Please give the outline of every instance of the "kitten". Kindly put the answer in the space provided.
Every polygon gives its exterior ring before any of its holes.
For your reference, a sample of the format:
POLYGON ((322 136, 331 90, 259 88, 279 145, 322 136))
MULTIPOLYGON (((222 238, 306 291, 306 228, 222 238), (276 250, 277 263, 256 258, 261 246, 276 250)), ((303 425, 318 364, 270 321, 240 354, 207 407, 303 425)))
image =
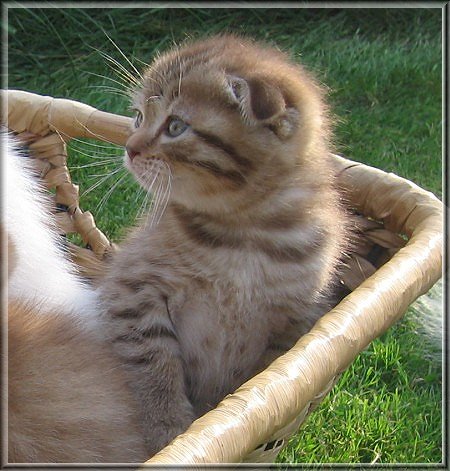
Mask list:
POLYGON ((74 269, 59 250, 56 231, 44 202, 45 196, 32 175, 29 159, 19 154, 10 137, 2 132, 3 172, 6 205, 1 225, 2 240, 7 258, 7 281, 8 331, 8 392, 7 399, 8 463, 23 463, 142 462, 146 457, 140 425, 136 416, 137 408, 119 365, 107 344, 100 339, 99 323, 95 319, 98 309, 95 293, 78 279, 74 269))
POLYGON ((322 91, 310 75, 280 52, 234 36, 220 36, 189 44, 161 55, 144 73, 141 86, 135 90, 133 107, 137 110, 133 129, 126 145, 125 163, 143 187, 150 190, 158 181, 160 202, 150 219, 131 233, 112 262, 100 288, 110 339, 130 371, 130 382, 143 408, 148 452, 155 453, 195 419, 293 345, 329 309, 330 291, 344 244, 347 223, 334 182, 334 173, 330 163, 329 126, 322 91), (172 188, 168 199, 162 196, 171 181, 172 188), (157 209, 168 205, 163 214, 157 209))

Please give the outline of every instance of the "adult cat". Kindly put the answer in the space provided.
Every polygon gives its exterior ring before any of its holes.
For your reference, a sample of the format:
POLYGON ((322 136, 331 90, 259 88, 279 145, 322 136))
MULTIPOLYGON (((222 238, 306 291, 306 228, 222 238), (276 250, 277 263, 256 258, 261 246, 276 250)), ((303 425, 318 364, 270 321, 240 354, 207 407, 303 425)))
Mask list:
POLYGON ((128 388, 119 363, 101 337, 100 326, 97 321, 98 309, 95 292, 78 279, 74 268, 60 250, 56 232, 43 191, 34 177, 28 158, 18 151, 11 137, 2 132, 2 160, 4 197, 6 201, 1 224, 3 248, 7 256, 7 280, 1 288, 7 288, 8 325, 8 347, 3 352, 7 365, 8 393, 4 405, 7 412, 8 463, 57 463, 140 462, 146 459, 141 429, 134 400, 128 388))

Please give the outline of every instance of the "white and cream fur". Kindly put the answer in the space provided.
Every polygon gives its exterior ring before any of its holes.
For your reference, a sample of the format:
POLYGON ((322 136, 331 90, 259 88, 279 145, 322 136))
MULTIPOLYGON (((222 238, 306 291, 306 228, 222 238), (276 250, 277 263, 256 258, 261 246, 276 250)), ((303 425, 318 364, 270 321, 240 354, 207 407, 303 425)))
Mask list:
POLYGON ((77 313, 84 322, 95 322, 96 304, 96 297, 93 290, 89 288, 77 277, 74 267, 62 254, 54 220, 49 217, 49 202, 48 197, 40 186, 34 173, 31 160, 22 155, 16 144, 6 133, 2 133, 2 153, 3 223, 7 228, 9 236, 14 242, 17 258, 17 265, 8 282, 8 298, 37 302, 44 300, 48 306, 77 313))
POLYGON ((2 250, 2 292, 8 315, 1 318, 7 332, 2 352, 5 376, 3 400, 6 451, 3 461, 11 463, 136 463, 144 461, 147 457, 143 444, 142 431, 135 402, 129 390, 120 364, 109 347, 104 341, 98 320, 97 294, 80 280, 73 265, 66 259, 59 246, 57 233, 47 197, 32 171, 29 158, 18 150, 13 137, 1 133, 3 191, 2 200, 6 202, 2 212, 1 228, 2 250))

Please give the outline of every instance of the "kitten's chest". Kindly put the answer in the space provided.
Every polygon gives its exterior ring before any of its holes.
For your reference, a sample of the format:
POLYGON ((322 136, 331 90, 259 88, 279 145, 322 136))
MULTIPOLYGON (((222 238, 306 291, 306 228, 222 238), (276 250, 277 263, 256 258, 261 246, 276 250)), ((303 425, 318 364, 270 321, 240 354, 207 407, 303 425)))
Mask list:
POLYGON ((252 305, 228 287, 226 292, 217 287, 208 289, 205 285, 203 289, 196 289, 187 294, 183 304, 173 311, 173 317, 183 357, 188 384, 194 405, 210 403, 208 407, 213 407, 217 401, 244 381, 254 371, 255 365, 266 347, 269 333, 267 314, 262 305, 256 298, 252 305))
POLYGON ((234 338, 237 345, 240 336, 247 339, 249 335, 261 334, 266 327, 266 299, 263 292, 257 288, 257 281, 248 277, 248 274, 237 271, 223 270, 222 274, 217 271, 217 279, 210 272, 204 277, 200 276, 199 272, 184 285, 183 296, 173 298, 173 305, 169 303, 169 310, 173 306, 172 317, 181 338, 187 342, 190 350, 200 350, 204 354, 209 351, 227 354, 231 354, 230 338, 234 338), (255 324, 260 326, 258 334, 254 330, 255 324))
MULTIPOLYGON (((294 310, 286 304, 286 299, 295 299, 296 289, 287 296, 293 285, 291 281, 299 279, 297 274, 290 270, 292 280, 275 264, 269 264, 245 250, 235 249, 207 251, 193 245, 181 237, 168 236, 166 231, 166 236, 153 239, 136 239, 134 250, 127 250, 122 259, 127 266, 133 266, 133 274, 140 273, 137 279, 145 281, 155 291, 154 297, 162 293, 167 300, 167 309, 180 346, 188 388, 191 392, 193 403, 214 406, 216 402, 252 375, 259 364, 272 334, 284 329, 287 314, 294 314, 294 310), (283 310, 278 309, 274 318, 274 299, 283 298, 283 310)), ((118 277, 127 271, 118 266, 115 271, 118 277)))

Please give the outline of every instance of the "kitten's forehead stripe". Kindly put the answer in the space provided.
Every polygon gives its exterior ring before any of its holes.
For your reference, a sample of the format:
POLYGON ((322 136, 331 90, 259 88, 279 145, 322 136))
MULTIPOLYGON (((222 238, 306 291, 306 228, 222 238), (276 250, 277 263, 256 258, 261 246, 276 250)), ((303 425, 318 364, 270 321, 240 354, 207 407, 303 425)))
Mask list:
POLYGON ((210 58, 204 53, 190 52, 184 53, 182 58, 178 53, 175 57, 171 56, 162 60, 158 60, 153 67, 148 70, 143 83, 150 88, 154 88, 156 84, 161 90, 167 89, 168 85, 172 83, 173 87, 172 92, 176 93, 183 78, 192 70, 200 65, 204 65, 210 62, 210 58))

